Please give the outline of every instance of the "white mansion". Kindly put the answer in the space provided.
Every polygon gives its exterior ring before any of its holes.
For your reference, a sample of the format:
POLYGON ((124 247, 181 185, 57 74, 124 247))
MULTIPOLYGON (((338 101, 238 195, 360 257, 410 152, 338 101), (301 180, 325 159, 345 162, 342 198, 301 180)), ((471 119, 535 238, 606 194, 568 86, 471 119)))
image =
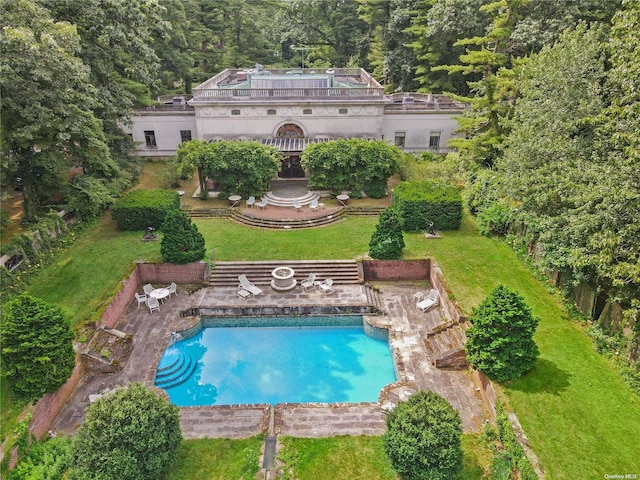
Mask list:
POLYGON ((305 175, 300 166, 300 156, 306 144, 340 138, 359 138, 382 139, 395 144, 407 152, 430 151, 441 153, 448 152, 447 143, 458 127, 455 117, 463 112, 465 106, 444 96, 412 93, 384 94, 383 87, 364 69, 347 68, 319 71, 308 69, 291 70, 258 68, 249 70, 227 69, 194 88, 192 98, 181 96, 168 99, 166 103, 135 112, 128 130, 137 146, 137 153, 142 156, 159 157, 175 155, 178 145, 183 141, 197 139, 213 141, 249 139, 277 147, 285 156, 280 174, 280 178, 297 178, 305 175))

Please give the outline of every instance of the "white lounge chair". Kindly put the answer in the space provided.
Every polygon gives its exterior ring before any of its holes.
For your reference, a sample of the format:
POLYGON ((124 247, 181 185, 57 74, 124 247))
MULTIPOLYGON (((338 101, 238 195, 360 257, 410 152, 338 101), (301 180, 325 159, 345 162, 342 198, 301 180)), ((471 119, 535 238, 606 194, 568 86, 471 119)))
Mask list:
POLYGON ((255 198, 254 196, 250 196, 246 201, 246 206, 247 208, 254 207, 255 205, 255 198))
POLYGON ((151 284, 147 284, 143 286, 143 290, 148 297, 150 294, 154 289, 154 288, 151 284))
POLYGON ((310 273, 307 279, 302 281, 300 284, 302 289, 306 291, 315 287, 315 282, 316 274, 312 273, 310 273))
POLYGON ((331 278, 326 278, 323 282, 318 285, 318 289, 319 288, 321 292, 328 294, 335 292, 335 291, 332 287, 333 283, 333 279, 331 278))
POLYGON ((135 297, 138 303, 137 304, 137 308, 139 308, 140 304, 145 304, 148 297, 146 296, 148 295, 135 293, 135 297))
POLYGON ((428 296, 421 300, 416 303, 416 307, 424 312, 428 311, 430 309, 438 305, 439 301, 439 292, 435 289, 431 289, 428 296))
POLYGON ((155 310, 160 311, 160 305, 158 299, 157 299, 153 297, 148 297, 147 300, 147 306, 149 307, 150 313, 153 313, 155 310))
POLYGON ((169 291, 169 297, 172 293, 173 294, 177 296, 177 284, 174 282, 172 282, 167 288, 169 291))
POLYGON ((317 211, 317 210, 319 207, 318 201, 316 200, 314 200, 310 203, 309 208, 313 211, 317 211))
POLYGON ((243 289, 247 291, 253 295, 258 295, 262 293, 262 290, 247 279, 246 275, 243 274, 238 277, 239 283, 238 290, 243 289))

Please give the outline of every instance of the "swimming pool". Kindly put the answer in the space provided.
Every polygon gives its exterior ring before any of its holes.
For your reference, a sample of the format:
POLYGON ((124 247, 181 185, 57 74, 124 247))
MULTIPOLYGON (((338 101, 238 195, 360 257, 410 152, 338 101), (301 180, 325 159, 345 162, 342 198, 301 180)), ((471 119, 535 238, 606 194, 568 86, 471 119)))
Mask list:
POLYGON ((259 319, 260 327, 254 326, 257 322, 237 319, 238 323, 250 326, 234 326, 227 320, 220 326, 203 329, 190 338, 175 343, 167 348, 158 366, 156 385, 166 390, 172 403, 179 406, 321 402, 325 403, 377 401, 380 390, 386 385, 397 380, 388 343, 384 335, 367 335, 360 316, 336 321, 336 317, 314 317, 302 319, 281 318, 259 319), (290 326, 294 321, 306 326, 290 326))

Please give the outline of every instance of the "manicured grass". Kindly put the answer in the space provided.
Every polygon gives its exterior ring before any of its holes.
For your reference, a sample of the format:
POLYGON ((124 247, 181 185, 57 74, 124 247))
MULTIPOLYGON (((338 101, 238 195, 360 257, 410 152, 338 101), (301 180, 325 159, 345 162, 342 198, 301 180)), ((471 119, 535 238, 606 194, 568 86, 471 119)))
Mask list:
POLYGON ((262 444, 264 439, 261 435, 241 440, 213 439, 184 440, 178 452, 178 457, 171 470, 166 476, 164 480, 205 480, 252 479, 259 468, 258 461, 262 444))
POLYGON ((520 380, 504 386, 510 406, 517 414, 550 479, 603 478, 605 474, 623 473, 640 474, 640 443, 638 437, 640 422, 640 399, 624 385, 614 366, 596 352, 581 326, 571 320, 560 302, 521 263, 507 245, 500 241, 479 236, 473 223, 467 217, 460 231, 442 233, 443 239, 429 240, 418 234, 405 235, 406 253, 413 256, 429 255, 435 257, 460 305, 468 314, 500 282, 518 291, 541 320, 535 338, 542 354, 534 370, 520 380))
POLYGON ((46 268, 35 277, 28 289, 29 293, 52 303, 60 305, 68 316, 73 326, 77 326, 90 317, 117 290, 119 282, 127 272, 131 270, 134 260, 141 259, 148 261, 161 261, 159 250, 159 242, 141 242, 143 232, 117 232, 108 214, 94 227, 85 233, 51 265, 46 268))
POLYGON ((363 255, 368 251, 369 240, 377 222, 377 217, 348 217, 335 225, 313 229, 291 230, 271 230, 246 227, 225 219, 209 220, 198 220, 194 222, 205 238, 208 251, 213 247, 215 260, 228 260, 287 260, 348 259, 363 255))
POLYGON ((324 438, 303 438, 281 437, 284 447, 279 455, 291 469, 291 477, 300 480, 311 480, 336 478, 355 480, 396 480, 397 476, 390 464, 384 452, 381 437, 361 436, 340 436, 324 438))

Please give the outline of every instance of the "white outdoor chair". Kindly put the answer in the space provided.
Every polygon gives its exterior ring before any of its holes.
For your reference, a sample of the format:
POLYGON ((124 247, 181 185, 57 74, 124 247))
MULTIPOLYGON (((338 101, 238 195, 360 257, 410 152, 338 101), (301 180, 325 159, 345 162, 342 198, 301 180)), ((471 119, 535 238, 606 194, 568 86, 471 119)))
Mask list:
POLYGON ((262 198, 260 202, 256 204, 258 208, 262 209, 266 209, 266 208, 268 204, 267 199, 263 198, 262 198))
POLYGON ((438 305, 439 301, 439 292, 435 289, 431 289, 428 296, 421 300, 417 302, 416 307, 424 312, 425 312, 434 307, 438 305))
POLYGON ((424 293, 420 291, 417 291, 417 292, 413 294, 412 299, 417 302, 418 302, 423 299, 424 295, 424 293))
POLYGON ((316 274, 312 273, 310 273, 307 279, 302 281, 300 284, 302 289, 306 291, 313 288, 315 284, 315 282, 316 274))
POLYGON ((318 201, 316 200, 314 200, 310 203, 309 208, 312 209, 310 210, 316 212, 319 207, 318 201))
POLYGON ((150 313, 152 313, 157 310, 158 311, 160 311, 160 305, 158 299, 157 299, 153 297, 148 297, 147 300, 147 306, 149 307, 150 313))
POLYGON ((300 202, 296 201, 293 206, 295 211, 300 211, 302 210, 302 206, 301 206, 300 202))
POLYGON ((246 206, 247 208, 251 207, 255 207, 255 198, 254 196, 250 196, 246 201, 246 206))
POLYGON ((172 282, 167 288, 169 291, 169 297, 172 293, 173 294, 177 296, 177 284, 174 282, 172 282))
POLYGON ((154 288, 151 284, 147 284, 143 286, 143 290, 148 297, 150 294, 154 289, 154 288))
POLYGON ((135 293, 135 297, 138 303, 137 304, 137 308, 139 308, 140 304, 142 304, 146 303, 148 297, 144 294, 141 294, 135 293))
POLYGON ((258 287, 248 280, 245 274, 241 274, 238 278, 239 282, 238 290, 244 289, 253 295, 259 295, 264 291, 258 287))
POLYGON ((323 282, 318 285, 319 288, 321 292, 328 294, 335 292, 335 291, 332 287, 333 283, 334 283, 332 278, 326 278, 323 282))

